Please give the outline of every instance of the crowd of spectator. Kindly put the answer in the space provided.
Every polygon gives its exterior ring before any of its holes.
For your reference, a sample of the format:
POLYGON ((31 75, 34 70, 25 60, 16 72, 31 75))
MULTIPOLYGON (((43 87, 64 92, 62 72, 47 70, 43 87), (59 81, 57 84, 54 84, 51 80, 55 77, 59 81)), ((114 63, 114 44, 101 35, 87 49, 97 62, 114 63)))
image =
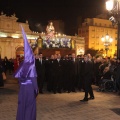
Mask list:
POLYGON ((22 60, 23 57, 18 57, 15 59, 10 58, 9 60, 5 55, 4 59, 1 59, 0 57, 0 87, 3 87, 4 86, 4 82, 2 73, 4 72, 7 77, 8 73, 9 75, 13 75, 13 74, 17 69, 19 65, 22 60))
MULTIPOLYGON (((41 52, 40 54, 35 56, 36 60, 36 68, 38 75, 38 85, 40 89, 40 93, 43 93, 42 88, 43 90, 44 84, 45 81, 47 84, 47 90, 54 93, 58 92, 59 93, 67 91, 68 93, 70 92, 74 92, 77 91, 75 90, 84 91, 84 72, 83 74, 85 61, 84 58, 86 56, 82 55, 78 55, 76 58, 75 54, 73 54, 67 55, 63 57, 62 58, 60 54, 51 55, 50 59, 49 57, 45 58, 41 55, 43 54, 41 52), (39 62, 38 61, 42 60, 42 64, 41 66, 39 62)), ((95 86, 100 86, 101 81, 105 79, 112 80, 114 80, 114 90, 112 91, 119 93, 120 89, 120 77, 119 73, 120 71, 120 60, 107 57, 106 58, 98 57, 93 57, 89 54, 86 55, 89 57, 89 61, 92 61, 93 65, 93 71, 92 80, 92 84, 97 85, 95 86)))
MULTIPOLYGON (((46 89, 46 90, 55 94, 57 93, 68 92, 68 93, 73 92, 80 91, 84 91, 84 79, 83 79, 85 74, 84 72, 85 56, 83 55, 79 55, 76 57, 74 53, 65 56, 61 56, 60 54, 51 55, 50 57, 44 57, 41 52, 40 54, 35 55, 35 62, 37 74, 37 83, 38 81, 39 92, 43 94, 44 90, 42 89, 46 89)), ((102 81, 104 81, 104 79, 113 80, 114 82, 114 89, 113 91, 119 94, 120 94, 120 59, 116 59, 107 57, 106 58, 98 57, 93 57, 89 54, 87 54, 87 55, 89 59, 93 64, 92 79, 92 84, 93 84, 99 87, 102 81)), ((8 72, 8 74, 12 74, 15 72, 23 58, 21 59, 17 57, 16 59, 7 59, 7 57, 3 58, 5 59, 0 59, 0 72, 1 74, 4 70, 5 73, 8 72)), ((4 84, 1 79, 0 82, 0 86, 4 86, 4 84)), ((1 77, 2 79, 2 74, 1 77)))

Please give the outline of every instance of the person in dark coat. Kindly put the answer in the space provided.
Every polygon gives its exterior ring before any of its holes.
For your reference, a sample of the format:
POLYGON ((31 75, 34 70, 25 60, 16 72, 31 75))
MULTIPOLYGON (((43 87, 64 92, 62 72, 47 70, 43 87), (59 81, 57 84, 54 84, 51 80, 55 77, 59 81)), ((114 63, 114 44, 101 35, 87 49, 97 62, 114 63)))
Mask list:
POLYGON ((48 91, 51 92, 53 91, 53 83, 55 78, 54 67, 54 55, 51 55, 50 60, 49 58, 48 71, 48 75, 47 88, 48 91))
POLYGON ((78 82, 77 81, 77 60, 74 52, 72 55, 71 61, 70 59, 69 63, 70 62, 69 66, 70 64, 70 75, 71 73, 69 80, 69 84, 68 82, 69 86, 69 91, 67 92, 75 92, 76 91, 75 88, 76 87, 78 82))
POLYGON ((69 79, 68 73, 69 75, 69 59, 67 54, 65 57, 64 55, 63 62, 63 68, 62 66, 63 72, 63 90, 64 92, 68 91, 68 87, 69 79))
POLYGON ((14 75, 15 78, 18 78, 20 87, 18 98, 18 108, 17 113, 16 120, 36 120, 36 98, 38 94, 37 77, 37 75, 35 67, 35 59, 31 48, 29 44, 25 33, 24 32, 23 28, 22 27, 22 32, 24 39, 24 61, 22 62, 17 70, 14 75))
POLYGON ((7 57, 5 56, 3 60, 3 63, 2 64, 4 69, 5 75, 7 73, 9 62, 7 57))
POLYGON ((96 58, 96 60, 94 64, 94 71, 95 79, 95 83, 98 87, 99 83, 99 82, 101 78, 100 69, 99 68, 102 63, 101 64, 101 59, 100 58, 96 58))
POLYGON ((102 73, 101 78, 99 82, 99 87, 98 91, 103 90, 104 90, 103 85, 106 81, 111 80, 112 73, 111 75, 110 68, 109 67, 105 67, 104 71, 103 69, 103 75, 102 73))
POLYGON ((84 77, 83 72, 85 62, 83 57, 81 57, 78 62, 80 63, 78 64, 79 66, 78 70, 79 68, 79 78, 78 87, 79 91, 83 91, 84 89, 84 84, 83 86, 84 81, 84 77))
POLYGON ((93 72, 93 62, 88 59, 90 58, 86 55, 85 54, 84 59, 85 62, 83 72, 84 86, 85 94, 84 99, 80 100, 82 102, 88 101, 88 99, 90 99, 94 99, 94 96, 91 84, 92 84, 93 72), (88 97, 88 93, 90 96, 89 98, 88 97))
POLYGON ((35 64, 37 73, 37 81, 38 83, 39 93, 43 94, 43 87, 45 80, 45 60, 43 60, 43 56, 42 53, 39 53, 39 58, 35 60, 35 64))
POLYGON ((3 87, 4 85, 3 75, 2 75, 4 71, 1 60, 0 63, 0 87, 3 87))
POLYGON ((54 72, 55 76, 54 77, 53 88, 53 92, 56 93, 56 92, 61 93, 61 91, 63 87, 62 84, 63 86, 63 62, 61 58, 61 55, 59 54, 57 54, 57 59, 54 60, 54 72))
POLYGON ((117 65, 117 67, 115 71, 115 91, 119 93, 117 94, 120 95, 120 62, 118 62, 117 65))

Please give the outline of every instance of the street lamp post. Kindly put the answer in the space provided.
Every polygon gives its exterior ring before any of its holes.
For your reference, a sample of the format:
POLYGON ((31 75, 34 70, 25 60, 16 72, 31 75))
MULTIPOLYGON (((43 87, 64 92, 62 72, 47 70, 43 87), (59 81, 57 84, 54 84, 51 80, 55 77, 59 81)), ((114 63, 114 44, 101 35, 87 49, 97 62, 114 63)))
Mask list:
POLYGON ((106 9, 114 16, 110 17, 109 21, 110 20, 113 24, 113 25, 117 24, 117 58, 120 58, 120 0, 108 0, 106 3, 106 9))
POLYGON ((109 47, 111 44, 113 40, 112 37, 110 37, 107 33, 105 37, 104 35, 101 39, 104 44, 106 52, 106 55, 107 57, 107 53, 109 49, 109 47))

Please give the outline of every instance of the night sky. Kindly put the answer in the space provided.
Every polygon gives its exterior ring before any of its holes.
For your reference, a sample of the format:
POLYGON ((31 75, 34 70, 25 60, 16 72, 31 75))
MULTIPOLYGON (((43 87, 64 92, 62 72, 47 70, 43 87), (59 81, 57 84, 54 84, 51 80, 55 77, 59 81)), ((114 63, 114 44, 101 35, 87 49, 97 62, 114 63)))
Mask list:
MULTIPOLYGON (((59 19, 64 21, 65 25, 65 30, 66 34, 75 34, 73 33, 77 32, 77 19, 80 18, 83 20, 88 17, 94 17, 99 14, 104 12, 105 10, 105 0, 0 0, 0 11, 2 11, 7 15, 11 15, 14 13, 17 15, 15 16, 19 18, 18 21, 20 22, 24 22, 27 20, 28 20, 30 27, 31 30, 38 30, 37 27, 37 25, 41 24, 41 26, 43 25, 47 25, 49 20, 55 20, 59 19)), ((40 28, 39 31, 40 33, 40 28)))

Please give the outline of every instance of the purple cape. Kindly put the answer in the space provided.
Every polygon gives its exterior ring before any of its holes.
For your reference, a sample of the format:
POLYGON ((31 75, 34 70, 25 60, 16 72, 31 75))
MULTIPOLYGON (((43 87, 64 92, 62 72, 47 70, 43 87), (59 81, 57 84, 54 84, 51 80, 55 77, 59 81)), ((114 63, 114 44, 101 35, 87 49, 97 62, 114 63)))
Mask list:
POLYGON ((35 65, 35 59, 31 48, 29 44, 25 33, 23 28, 22 27, 22 32, 24 40, 24 60, 20 65, 17 71, 15 72, 14 77, 19 79, 19 83, 20 87, 18 98, 18 107, 16 120, 36 120, 36 97, 38 93, 37 79, 36 81, 37 75, 35 65))

